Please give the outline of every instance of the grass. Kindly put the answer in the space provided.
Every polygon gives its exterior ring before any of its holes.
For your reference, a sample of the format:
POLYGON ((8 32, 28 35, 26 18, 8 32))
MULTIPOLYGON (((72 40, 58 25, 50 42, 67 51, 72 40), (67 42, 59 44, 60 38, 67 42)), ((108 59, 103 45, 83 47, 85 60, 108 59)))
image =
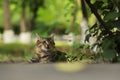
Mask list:
POLYGON ((0 61, 4 61, 15 60, 19 60, 17 59, 21 60, 19 59, 24 60, 31 58, 33 54, 34 49, 34 45, 32 44, 29 45, 27 44, 13 43, 8 44, 0 43, 0 61))

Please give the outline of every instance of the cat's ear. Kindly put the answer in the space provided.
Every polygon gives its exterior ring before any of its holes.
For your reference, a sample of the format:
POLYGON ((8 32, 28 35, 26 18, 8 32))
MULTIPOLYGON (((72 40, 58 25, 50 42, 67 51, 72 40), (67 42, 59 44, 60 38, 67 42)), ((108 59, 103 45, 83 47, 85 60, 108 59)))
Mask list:
POLYGON ((36 33, 37 40, 41 40, 43 38, 37 34, 36 33))
POLYGON ((53 32, 50 36, 50 38, 54 40, 54 35, 53 32))
POLYGON ((36 33, 37 40, 36 44, 39 45, 39 44, 42 39, 42 37, 41 37, 37 34, 36 33))

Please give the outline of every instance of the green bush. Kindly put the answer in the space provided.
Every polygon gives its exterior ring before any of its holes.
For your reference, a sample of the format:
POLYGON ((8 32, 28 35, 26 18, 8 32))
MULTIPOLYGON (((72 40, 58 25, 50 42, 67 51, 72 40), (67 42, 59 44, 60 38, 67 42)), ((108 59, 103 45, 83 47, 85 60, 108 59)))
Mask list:
POLYGON ((86 44, 74 43, 75 44, 71 46, 68 51, 66 57, 67 57, 67 61, 70 62, 80 62, 85 61, 85 63, 90 63, 94 62, 94 57, 95 57, 91 52, 89 48, 89 45, 86 44))
POLYGON ((113 1, 105 0, 101 0, 97 1, 97 0, 92 3, 91 1, 87 0, 85 0, 91 10, 91 11, 96 17, 98 21, 96 21, 96 23, 90 28, 89 29, 89 34, 86 36, 87 42, 91 36, 95 36, 97 39, 94 45, 92 46, 95 47, 97 46, 97 50, 100 50, 95 52, 97 52, 100 53, 103 58, 103 60, 109 61, 112 62, 120 62, 119 59, 120 61, 120 16, 119 12, 120 8, 119 6, 120 2, 119 0, 113 1))

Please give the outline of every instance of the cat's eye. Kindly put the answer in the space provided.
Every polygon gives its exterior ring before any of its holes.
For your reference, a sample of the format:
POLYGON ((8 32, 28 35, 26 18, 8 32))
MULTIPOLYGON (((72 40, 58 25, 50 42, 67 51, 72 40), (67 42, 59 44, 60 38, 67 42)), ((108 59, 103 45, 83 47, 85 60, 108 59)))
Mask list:
POLYGON ((55 44, 53 40, 50 40, 50 42, 51 44, 55 44))
POLYGON ((43 41, 44 44, 46 41, 43 41))
POLYGON ((43 41, 44 44, 49 43, 47 41, 43 41))

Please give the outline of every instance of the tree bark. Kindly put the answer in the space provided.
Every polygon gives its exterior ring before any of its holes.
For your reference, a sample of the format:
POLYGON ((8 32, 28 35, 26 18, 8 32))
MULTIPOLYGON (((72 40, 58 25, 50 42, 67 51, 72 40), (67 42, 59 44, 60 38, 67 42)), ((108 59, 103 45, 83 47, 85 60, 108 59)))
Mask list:
POLYGON ((3 39, 5 43, 11 43, 15 41, 15 37, 14 32, 12 29, 11 21, 10 17, 10 13, 9 0, 3 0, 3 4, 4 14, 4 28, 3 39))
POLYGON ((21 16, 20 27, 20 31, 19 40, 21 43, 28 44, 31 42, 31 33, 28 29, 26 22, 26 1, 24 0, 22 0, 21 9, 22 9, 21 12, 21 16))
POLYGON ((81 28, 81 43, 84 43, 85 42, 86 32, 87 28, 88 30, 88 19, 86 7, 84 0, 81 0, 81 4, 82 14, 83 15, 81 23, 80 22, 81 28))
POLYGON ((29 6, 32 17, 30 19, 28 25, 28 30, 30 31, 34 29, 35 25, 35 21, 37 17, 37 12, 39 8, 40 4, 40 2, 43 0, 30 0, 30 2, 29 6))
POLYGON ((4 29, 7 30, 12 29, 11 23, 10 20, 10 13, 9 0, 3 0, 3 4, 4 12, 4 29))
POLYGON ((21 16, 20 29, 21 32, 26 32, 27 31, 26 22, 26 16, 25 7, 26 9, 25 5, 25 1, 23 0, 22 3, 21 8, 22 6, 21 16))

